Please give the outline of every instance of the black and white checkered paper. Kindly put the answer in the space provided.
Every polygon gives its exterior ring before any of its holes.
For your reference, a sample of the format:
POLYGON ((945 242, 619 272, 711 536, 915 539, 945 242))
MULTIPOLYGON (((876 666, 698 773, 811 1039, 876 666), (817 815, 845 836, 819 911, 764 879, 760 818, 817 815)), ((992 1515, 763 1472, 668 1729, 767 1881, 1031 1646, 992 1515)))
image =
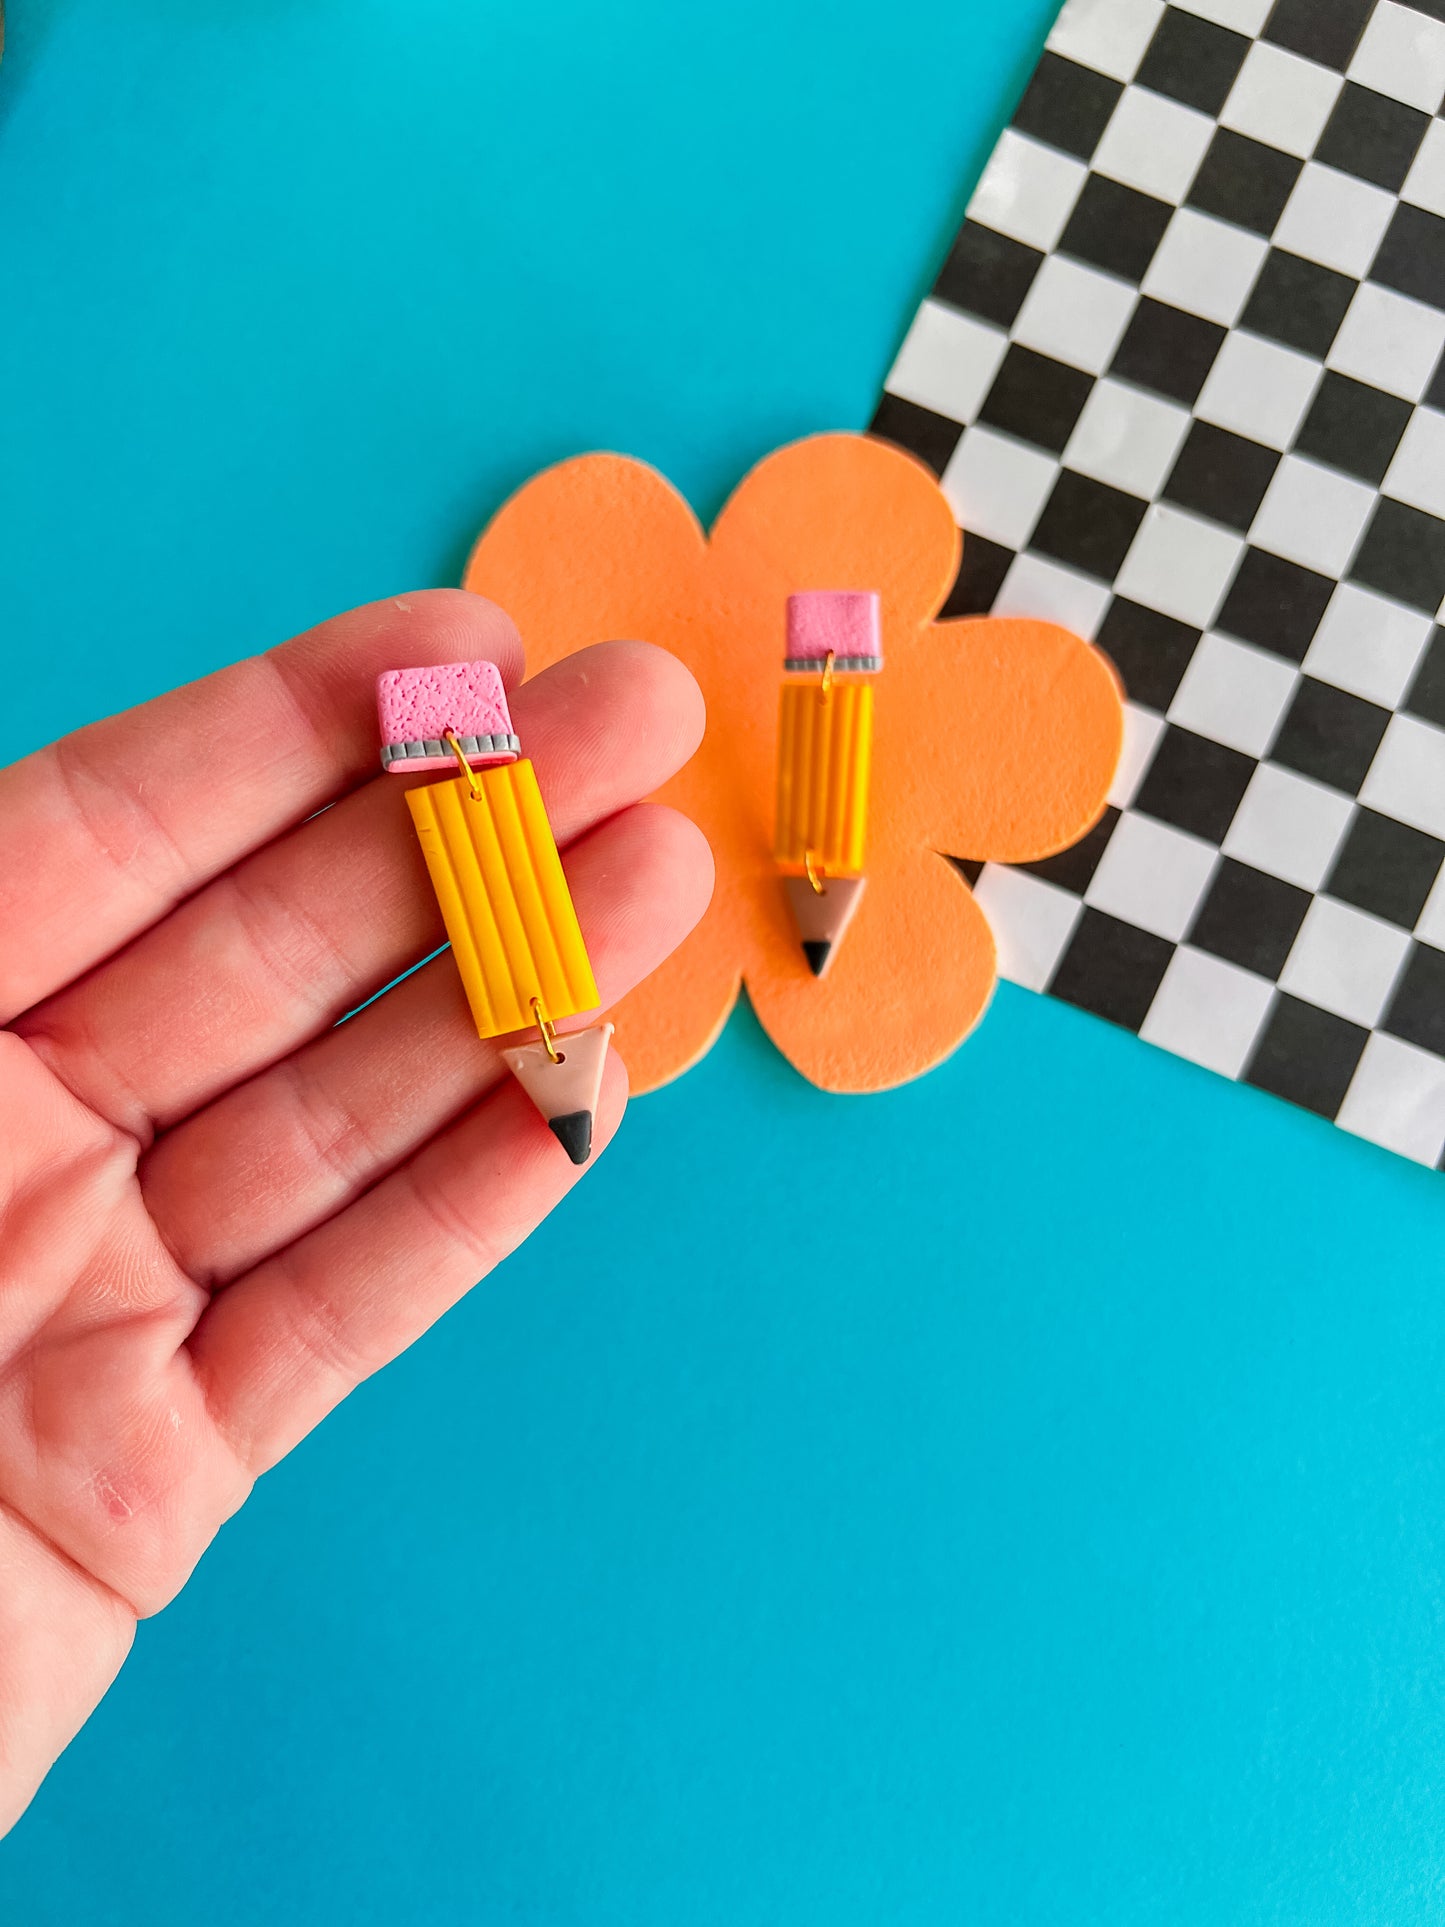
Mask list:
POLYGON ((987 865, 970 875, 997 934, 1003 975, 1096 1012, 1193 1061, 1278 1094, 1425 1165, 1445 1161, 1445 342, 1445 0, 1069 0, 935 285, 904 341, 873 426, 933 466, 966 534, 964 567, 945 613, 1020 613, 1057 620, 1096 641, 1118 665, 1129 693, 1125 757, 1104 823, 1075 851, 1026 869, 987 865))

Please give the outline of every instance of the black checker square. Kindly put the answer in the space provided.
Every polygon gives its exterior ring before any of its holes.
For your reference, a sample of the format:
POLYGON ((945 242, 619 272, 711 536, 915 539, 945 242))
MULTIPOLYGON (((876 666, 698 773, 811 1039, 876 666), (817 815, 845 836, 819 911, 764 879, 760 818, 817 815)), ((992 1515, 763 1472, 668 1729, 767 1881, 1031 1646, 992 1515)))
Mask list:
POLYGON ((1390 711, 1307 675, 1302 678, 1270 752, 1270 760, 1354 796, 1358 795, 1390 720, 1390 711))
POLYGON ((1087 161, 1092 157, 1122 93, 1122 83, 1051 52, 1045 50, 1014 116, 1013 126, 1024 134, 1087 161))
POLYGON ((1112 601, 1096 636, 1098 646, 1116 666, 1129 699, 1163 713, 1172 701, 1203 633, 1198 629, 1118 595, 1112 601))
POLYGON ((1445 597, 1445 523, 1418 509, 1387 497, 1380 499, 1350 572, 1351 578, 1390 597, 1433 615, 1445 597))
POLYGON ((1343 72, 1351 62, 1372 11, 1375 0, 1277 0, 1264 29, 1263 38, 1320 64, 1343 72))
POLYGON ((1140 282, 1146 274, 1174 210, 1170 205, 1133 188, 1092 173, 1087 178, 1059 242, 1059 250, 1131 282, 1140 282))
POLYGON ((1052 358, 1015 344, 1009 347, 979 414, 978 421, 1058 454, 1062 453, 1094 384, 1092 376, 1052 358))
POLYGON ((1325 886, 1327 893, 1407 930, 1414 929, 1445 859, 1445 843, 1397 820, 1362 808, 1354 819, 1325 886))
POLYGON ((1311 901, 1310 892, 1226 856, 1218 867, 1187 939, 1191 945, 1276 982, 1292 949, 1311 901))
POLYGON ((1332 370, 1326 372, 1297 438, 1297 451, 1378 487, 1383 480, 1414 410, 1409 402, 1332 370))
POLYGON ((1137 1033, 1146 1019, 1176 946, 1166 940, 1087 905, 1049 987, 1053 995, 1137 1033))
POLYGON ((1012 326, 1045 258, 1042 252, 975 222, 965 221, 940 271, 933 289, 934 297, 958 309, 973 313, 1006 329, 1012 326))
POLYGON ((1411 714, 1445 729, 1445 628, 1436 627, 1403 706, 1411 714))
POLYGON ((1412 947, 1382 1026, 1389 1033, 1423 1049, 1445 1056, 1445 952, 1417 942, 1412 947))
POLYGON ((1138 84, 1216 117, 1223 107, 1252 44, 1246 36, 1173 7, 1167 7, 1136 76, 1138 84))
POLYGON ((1445 353, 1443 353, 1423 398, 1424 404, 1445 413, 1445 353))
POLYGON ((1245 533, 1252 523, 1282 458, 1278 452, 1206 422, 1194 421, 1164 489, 1165 499, 1245 533))
POLYGON ((1334 342, 1359 285, 1351 277, 1279 249, 1269 250, 1241 317, 1240 327, 1322 360, 1334 342))
POLYGON ((1080 842, 1054 856, 1021 866, 1031 874, 1082 897, 1087 890, 1120 816, 1118 808, 1109 807, 1097 825, 1080 842))
POLYGON ((1228 333, 1223 326, 1146 296, 1139 302, 1117 350, 1111 372, 1118 377, 1192 407, 1204 385, 1228 333))
POLYGON ((1219 630, 1297 663, 1303 661, 1336 587, 1333 580, 1300 565, 1251 547, 1247 550, 1215 624, 1219 630))
POLYGON ((1016 555, 1016 551, 969 532, 964 538, 961 562, 953 587, 940 613, 945 618, 985 615, 991 610, 1016 555))
POLYGON ((1332 1120, 1338 1115, 1370 1034, 1360 1026, 1302 1000, 1281 993, 1274 1006, 1245 1075, 1247 1082, 1332 1120))
POLYGON ((1254 758, 1173 724, 1167 724, 1132 807, 1215 844, 1222 843, 1257 764, 1254 758))
POLYGON ((1445 218, 1402 201, 1397 208, 1370 271, 1370 279, 1424 303, 1445 311, 1445 218))
POLYGON ((1429 114, 1347 80, 1314 154, 1316 160, 1396 194, 1403 185, 1430 124, 1429 114))
POLYGON ((898 397, 886 394, 880 400, 868 432, 903 447, 926 463, 936 476, 941 476, 963 432, 958 422, 898 397))
POLYGON ((1060 474, 1030 540, 1030 548, 1107 582, 1119 572, 1148 509, 1146 501, 1066 468, 1060 474))
POLYGON ((1223 127, 1216 132, 1187 197, 1190 206, 1266 237, 1272 235, 1303 169, 1302 160, 1223 127))

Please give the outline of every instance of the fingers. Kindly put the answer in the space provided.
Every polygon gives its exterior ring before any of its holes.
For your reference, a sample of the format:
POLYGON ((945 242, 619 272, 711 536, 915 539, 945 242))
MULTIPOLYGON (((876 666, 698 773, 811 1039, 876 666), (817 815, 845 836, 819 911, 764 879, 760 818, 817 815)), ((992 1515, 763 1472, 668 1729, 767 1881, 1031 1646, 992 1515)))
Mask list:
POLYGON ((521 676, 522 648, 510 619, 492 604, 461 591, 435 589, 353 610, 271 651, 64 738, 0 773, 0 926, 25 938, 0 948, 0 1021, 4 1023, 103 959, 228 865, 317 809, 377 767, 374 677, 388 667, 480 658, 496 660, 509 682, 521 676))
POLYGON ((18 1819, 47 1771, 104 1695, 127 1654, 134 1637, 135 1616, 122 1602, 41 1538, 17 1516, 0 1505, 0 1758, 0 1837, 18 1819))
MULTIPOLYGON (((478 1280, 520 1244, 590 1166, 574 1167, 518 1085, 510 1080, 342 1213, 214 1298, 191 1339, 192 1357, 212 1415, 241 1463, 254 1474, 274 1464, 360 1382, 407 1347, 478 1280)), ((595 1143, 600 1151, 613 1136, 626 1100, 626 1072, 613 1052, 604 1076, 595 1143)))
MULTIPOLYGON (((143 1141, 324 1029, 444 941, 444 929, 397 778, 383 776, 242 862, 81 982, 20 1019, 16 1026, 83 1100, 143 1141)), ((673 657, 646 644, 612 642, 570 657, 518 691, 512 709, 524 746, 533 756, 560 843, 658 788, 690 754, 702 732, 702 702, 693 679, 673 657)))
MULTIPOLYGON (((145 1200, 168 1245, 189 1275, 211 1286, 228 1281, 338 1211, 507 1076, 495 1046, 478 1040, 451 955, 446 952, 345 1024, 220 1099, 160 1138, 141 1168, 145 1200)), ((713 869, 706 841, 688 820, 665 808, 644 804, 602 825, 568 851, 569 878, 606 1008, 623 996, 685 938, 707 907, 713 869)))

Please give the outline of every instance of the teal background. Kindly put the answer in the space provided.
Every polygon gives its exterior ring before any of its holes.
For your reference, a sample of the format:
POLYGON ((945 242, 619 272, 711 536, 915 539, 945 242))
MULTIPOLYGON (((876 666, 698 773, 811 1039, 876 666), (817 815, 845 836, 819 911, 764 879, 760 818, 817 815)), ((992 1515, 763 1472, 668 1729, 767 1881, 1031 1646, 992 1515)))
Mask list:
MULTIPOLYGON (((609 1927, 1285 1923, 1437 1922, 1445 1905, 1444 1188, 1438 1178, 1044 1000, 1004 987, 979 1035, 932 1078, 876 1101, 828 1100, 797 1079, 742 1012, 699 1071, 635 1109, 602 1167, 525 1251, 262 1483, 0 1851, 0 1919, 17 1927, 323 1922, 609 1927)), ((17 751, 372 596, 454 579, 477 526, 539 464, 611 446, 659 463, 709 516, 755 458, 802 431, 865 424, 891 355, 1046 31, 1053 0, 733 0, 711 12, 673 0, 14 0, 0 77, 0 630, 7 747, 17 751)))

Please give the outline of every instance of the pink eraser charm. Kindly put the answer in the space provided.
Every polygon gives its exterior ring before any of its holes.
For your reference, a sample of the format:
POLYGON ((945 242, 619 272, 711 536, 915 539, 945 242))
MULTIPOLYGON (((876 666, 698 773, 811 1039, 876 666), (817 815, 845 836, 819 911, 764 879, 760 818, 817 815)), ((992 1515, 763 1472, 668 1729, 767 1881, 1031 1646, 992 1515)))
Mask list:
POLYGON ((880 598, 877 592, 816 591, 791 594, 787 603, 787 642, 784 669, 797 672, 823 668, 831 652, 837 672, 875 672, 882 669, 880 598))
POLYGON ((478 767, 510 761, 520 755, 520 743, 513 730, 500 671, 491 661, 471 661, 436 666, 390 670, 377 677, 377 696, 383 769, 405 774, 445 768, 456 771, 456 758, 444 739, 449 731, 455 734, 469 762, 478 767))

